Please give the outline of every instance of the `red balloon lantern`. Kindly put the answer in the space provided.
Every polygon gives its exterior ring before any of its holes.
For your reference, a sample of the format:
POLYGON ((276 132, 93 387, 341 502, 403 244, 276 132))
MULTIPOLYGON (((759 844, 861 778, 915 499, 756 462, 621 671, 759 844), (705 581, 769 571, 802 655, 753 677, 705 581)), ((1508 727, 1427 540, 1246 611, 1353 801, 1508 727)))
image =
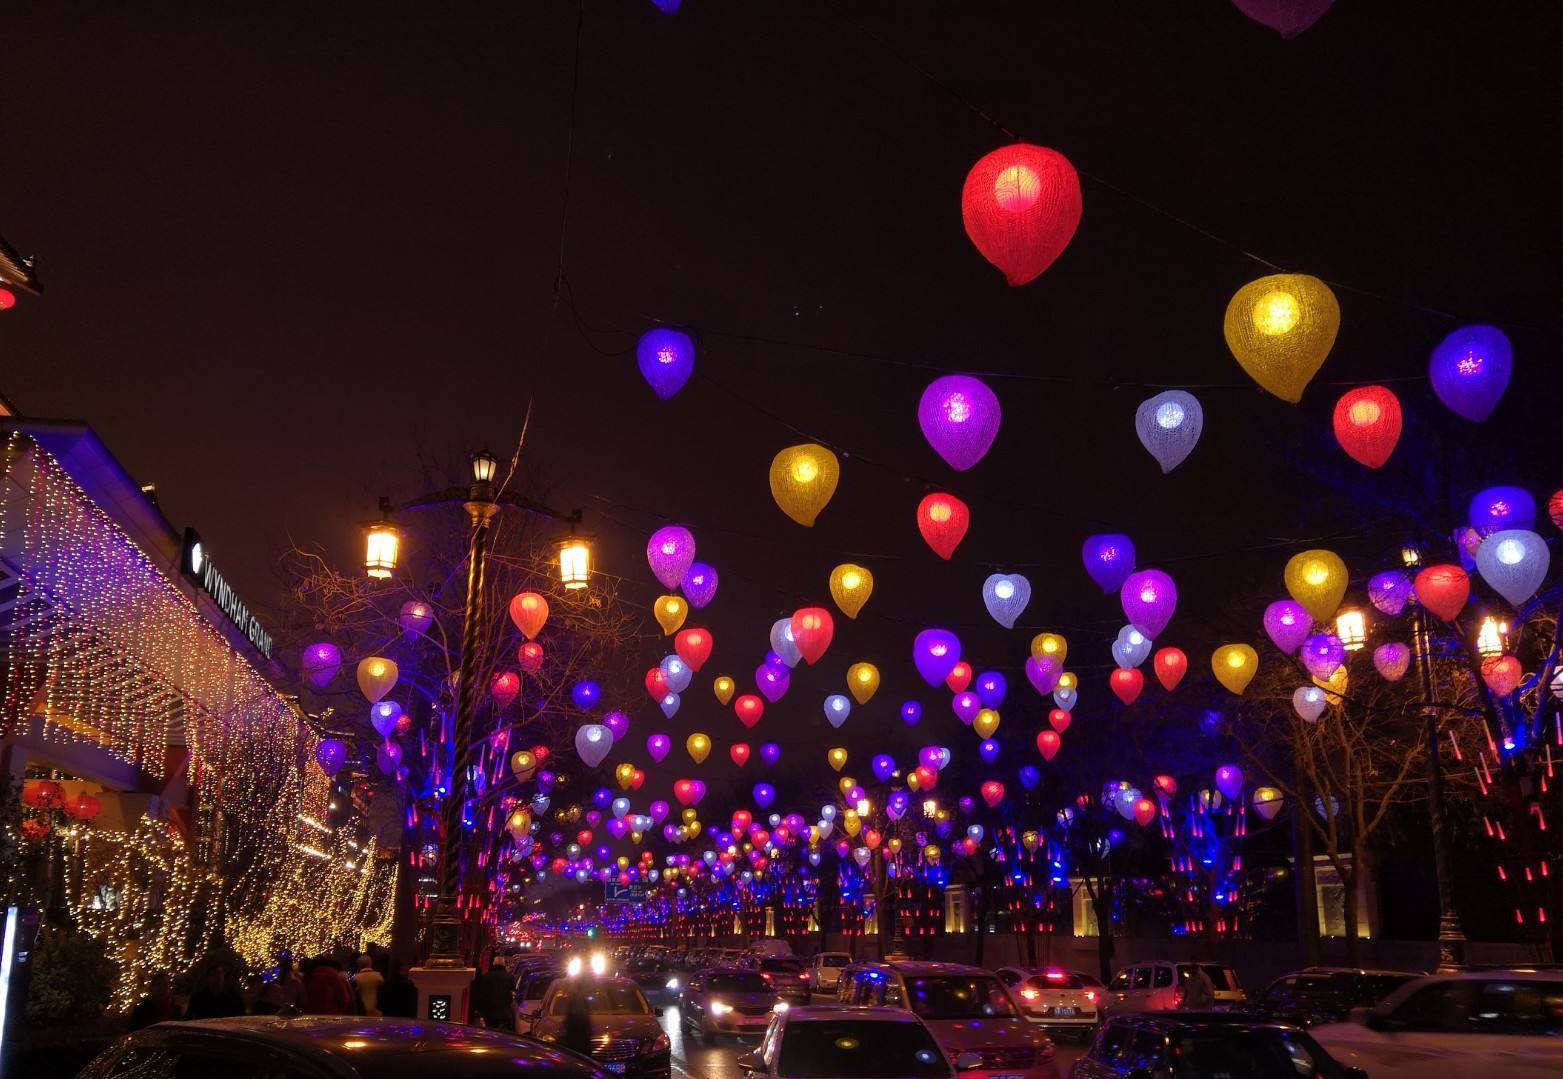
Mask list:
POLYGON ((1551 496, 1548 503, 1548 514, 1556 527, 1563 530, 1563 489, 1559 489, 1551 496))
POLYGON ((1186 655, 1177 647, 1166 647, 1157 651, 1153 660, 1154 671, 1163 688, 1169 691, 1173 690, 1185 675, 1188 666, 1186 655))
POLYGON ((1083 210, 1080 185, 1075 169, 1063 155, 1049 148, 1018 142, 994 151, 981 158, 968 174, 962 192, 962 217, 966 232, 983 257, 1002 271, 1011 286, 1023 285, 1040 275, 1062 252, 1076 231, 1083 210))
POLYGON ((6 289, 0 288, 0 311, 7 310, 15 306, 16 302, 15 294, 6 289))
POLYGON ((970 522, 969 508, 961 500, 947 493, 934 493, 923 497, 917 509, 917 525, 925 541, 941 558, 948 560, 965 536, 970 522))
POLYGON ((66 813, 75 819, 85 821, 93 819, 100 812, 101 806, 99 800, 94 796, 85 792, 81 792, 72 799, 68 800, 63 807, 66 813))
POLYGON ((675 637, 674 642, 675 651, 683 662, 693 671, 698 672, 710 656, 714 642, 709 630, 699 627, 682 629, 675 637))
POLYGON ((26 807, 42 809, 55 809, 65 805, 66 794, 62 785, 52 780, 38 780, 24 782, 21 800, 26 807))
POLYGON ((652 699, 659 703, 668 695, 669 691, 664 673, 660 667, 651 667, 645 677, 645 688, 652 699))
POLYGON ((1394 393, 1382 386, 1372 385, 1353 389, 1341 396, 1334 409, 1333 420, 1334 433, 1343 450, 1355 460, 1371 469, 1379 468, 1387 461, 1396 446, 1402 430, 1402 414, 1400 404, 1394 393))
POLYGON ((1458 615, 1468 600, 1470 589, 1469 577, 1461 567, 1451 564, 1440 564, 1423 569, 1415 578, 1414 589, 1417 597, 1427 609, 1443 620, 1451 620, 1458 615))
POLYGON ((968 663, 960 660, 952 669, 945 681, 948 688, 954 693, 959 694, 966 691, 973 677, 972 669, 968 663))
POLYGON ((1052 730, 1043 730, 1037 734, 1036 739, 1037 748, 1044 760, 1051 761, 1056 755, 1061 747, 1061 739, 1059 734, 1052 730))
POLYGON ((734 764, 741 768, 746 765, 751 753, 751 747, 745 743, 735 743, 730 748, 729 754, 734 764))
POLYGON ((1061 733, 1067 730, 1072 721, 1072 714, 1068 711, 1057 707, 1049 711, 1049 721, 1054 730, 1061 733))
POLYGON ((764 703, 760 697, 754 694, 743 694, 734 703, 734 708, 737 715, 746 728, 752 728, 759 722, 764 712, 764 703))
POLYGON ((834 628, 832 616, 822 607, 807 607, 795 611, 790 621, 790 627, 794 643, 805 661, 812 665, 823 656, 832 641, 834 628))
POLYGON ((534 641, 527 641, 520 646, 517 653, 517 662, 523 672, 529 675, 536 675, 541 671, 544 660, 544 651, 541 645, 534 641))
POLYGON ((1133 809, 1134 818, 1141 827, 1148 825, 1157 815, 1157 806, 1148 799, 1142 797, 1135 802, 1133 809))
POLYGON ((518 696, 521 686, 519 676, 512 672, 502 672, 493 679, 490 689, 491 695, 498 709, 503 709, 509 706, 518 696))
POLYGON ((740 809, 733 812, 731 819, 731 827, 734 832, 744 832, 748 830, 753 820, 751 813, 746 810, 740 809))
POLYGON ((918 782, 918 790, 933 790, 937 783, 938 775, 937 771, 924 765, 920 765, 912 772, 918 782))
POLYGON ((985 803, 990 807, 995 807, 1004 799, 1005 788, 1002 783, 990 780, 983 783, 980 788, 980 793, 985 803))
POLYGON ((1115 695, 1126 705, 1132 704, 1140 695, 1144 687, 1144 676, 1137 668, 1120 668, 1113 671, 1110 677, 1110 686, 1115 695))
POLYGON ((638 790, 643 784, 646 778, 646 773, 642 770, 637 768, 632 771, 630 782, 630 786, 632 790, 638 790))
POLYGON ((1523 677, 1523 672, 1520 662, 1513 656, 1490 657, 1481 663, 1481 674, 1489 689, 1499 697, 1507 697, 1518 687, 1523 677))

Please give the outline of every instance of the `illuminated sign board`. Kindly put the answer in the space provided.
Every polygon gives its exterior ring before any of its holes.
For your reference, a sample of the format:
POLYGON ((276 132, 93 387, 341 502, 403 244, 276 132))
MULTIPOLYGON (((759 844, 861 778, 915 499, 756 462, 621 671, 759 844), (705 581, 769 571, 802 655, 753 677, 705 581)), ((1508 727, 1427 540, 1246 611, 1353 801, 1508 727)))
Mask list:
POLYGON ((217 569, 199 535, 192 529, 186 529, 181 567, 184 574, 210 596, 219 608, 266 659, 272 658, 274 644, 271 636, 239 598, 217 569))

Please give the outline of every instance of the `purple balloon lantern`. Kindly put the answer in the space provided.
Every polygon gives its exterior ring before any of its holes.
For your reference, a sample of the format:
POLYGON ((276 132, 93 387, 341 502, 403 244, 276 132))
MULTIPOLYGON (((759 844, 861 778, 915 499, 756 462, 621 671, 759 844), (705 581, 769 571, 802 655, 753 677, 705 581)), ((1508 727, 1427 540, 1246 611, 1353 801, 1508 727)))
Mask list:
POLYGON ((328 776, 335 776, 345 762, 347 754, 347 748, 343 742, 334 738, 325 738, 318 742, 315 753, 315 760, 323 772, 328 776))
POLYGON ((764 662, 756 669, 755 680, 759 693, 771 703, 775 703, 785 695, 790 685, 790 669, 785 664, 764 662))
POLYGON ((317 689, 324 689, 332 680, 341 667, 341 653, 339 648, 330 642, 322 641, 307 646, 301 656, 301 671, 306 680, 317 689))
POLYGON ((425 633, 433 621, 433 609, 429 604, 422 601, 409 601, 402 604, 398 616, 398 622, 407 640, 415 640, 425 633))
POLYGON ((1474 325, 1457 329, 1444 338, 1434 350, 1430 359, 1429 376, 1435 393, 1449 409, 1469 420, 1480 422, 1488 418, 1505 392, 1512 371, 1512 350, 1506 335, 1494 326, 1474 325))
POLYGON ((704 562, 692 562, 681 583, 682 592, 692 608, 704 608, 711 602, 717 591, 719 579, 715 568, 704 562))
POLYGON ((1218 790, 1230 800, 1236 799, 1242 788, 1245 779, 1241 770, 1237 765, 1227 764, 1219 767, 1215 774, 1215 780, 1218 790))
POLYGON ((1132 540, 1125 534, 1094 534, 1087 537, 1082 547, 1082 561, 1087 572, 1105 594, 1120 589, 1127 576, 1136 568, 1136 553, 1132 540))
POLYGON ((696 547, 694 536, 687 528, 674 525, 659 529, 651 536, 646 549, 648 563, 658 581, 667 589, 677 588, 693 563, 696 547))
POLYGON ((884 782, 888 780, 895 769, 895 764, 893 758, 885 754, 878 754, 872 758, 871 768, 877 780, 884 782))
POLYGON ((1512 486, 1494 486, 1479 492, 1469 504, 1469 525, 1484 537, 1498 531, 1514 529, 1531 530, 1536 522, 1537 510, 1535 499, 1523 488, 1512 486))
POLYGON ((755 785, 752 791, 754 802, 761 808, 768 808, 775 799, 775 790, 771 785, 763 782, 755 785))
POLYGON ((666 818, 670 811, 670 805, 665 801, 657 800, 650 803, 647 809, 647 813, 655 823, 661 824, 666 818))
POLYGON ((1001 420, 1001 409, 997 397, 987 385, 975 377, 964 375, 948 375, 935 379, 925 390, 918 406, 918 421, 924 436, 935 451, 955 470, 964 471, 976 464, 988 451, 998 431, 1001 420))
POLYGON ((1388 642, 1376 648, 1373 654, 1373 661, 1376 669, 1382 677, 1390 681, 1399 681, 1405 674, 1409 668, 1411 656, 1410 649, 1405 644, 1398 642, 1388 642))
POLYGON ((971 796, 967 795, 960 798, 957 804, 961 812, 966 815, 972 814, 975 810, 975 801, 971 796))
POLYGON ((1027 765, 1019 769, 1019 779, 1023 788, 1027 790, 1035 789, 1040 784, 1041 776, 1040 770, 1033 766, 1027 765))
POLYGON ((758 752, 762 763, 768 766, 773 765, 779 761, 781 754, 781 750, 780 746, 774 743, 764 743, 760 745, 758 752))
POLYGON ((1001 705, 1007 691, 1007 681, 1003 675, 996 671, 987 671, 979 675, 976 680, 977 694, 983 707, 997 710, 1001 705))
POLYGON ((914 700, 909 700, 902 703, 899 714, 902 720, 908 727, 915 727, 921 719, 922 711, 920 703, 914 700))
POLYGON ((571 690, 572 700, 578 708, 584 711, 589 711, 596 706, 600 698, 600 688, 597 683, 589 680, 583 680, 574 684, 571 690))
POLYGON ((1023 667, 1028 680, 1040 695, 1045 696, 1054 691, 1063 672, 1062 666, 1057 659, 1049 655, 1045 655, 1039 659, 1034 656, 1028 657, 1023 667))
POLYGON ((963 692, 952 697, 952 707, 955 713, 962 723, 969 726, 982 708, 982 703, 975 693, 963 692))
POLYGON ((999 744, 995 740, 991 739, 984 739, 979 745, 979 755, 984 762, 991 763, 998 757, 1000 750, 999 744))
POLYGON ((1380 611, 1391 616, 1399 616, 1413 595, 1413 586, 1410 577, 1401 571, 1391 570, 1374 575, 1368 582, 1368 592, 1371 603, 1380 611))
POLYGON ((919 752, 918 760, 920 765, 936 772, 942 769, 947 760, 946 751, 936 746, 925 746, 919 752))
POLYGON ((605 828, 614 839, 622 839, 629 833, 629 823, 621 818, 615 818, 608 821, 605 828))
POLYGON ((913 656, 915 666, 922 678, 931 686, 937 686, 945 681, 960 659, 961 645, 955 634, 945 629, 928 629, 919 633, 914 641, 913 656))
POLYGON ((384 738, 389 738, 396 727, 403 714, 401 706, 394 701, 384 700, 373 705, 370 710, 371 725, 384 738))
POLYGON ((1131 573, 1124 581, 1120 591, 1122 608, 1129 622, 1144 635, 1154 640, 1160 636, 1176 610, 1177 592, 1172 578, 1160 570, 1148 569, 1131 573))
POLYGON ((1327 681, 1344 662, 1346 657, 1346 650, 1340 638, 1335 633, 1318 633, 1308 636, 1302 645, 1300 655, 1303 665, 1314 678, 1327 681))
POLYGON ((1312 617, 1300 603, 1291 599, 1282 599, 1271 603, 1266 609, 1263 616, 1264 628, 1277 649, 1287 655, 1295 653, 1312 631, 1313 625, 1312 617))
POLYGON ((892 820, 899 820, 910 808, 910 795, 905 790, 895 790, 888 796, 886 803, 886 811, 892 820))
POLYGON ((668 735, 661 733, 655 733, 647 737, 646 746, 648 754, 654 762, 661 763, 671 750, 671 740, 668 735))
POLYGON ((681 331, 660 327, 645 332, 637 343, 636 356, 638 366, 643 377, 660 399, 666 400, 677 394, 694 372, 695 348, 689 336, 681 331))
POLYGON ((394 743, 385 743, 376 752, 376 766, 384 775, 392 775, 396 773, 401 762, 403 753, 401 747, 394 743))
POLYGON ((629 728, 629 717, 623 711, 614 711, 607 714, 604 718, 603 723, 612 733, 616 742, 623 739, 627 735, 629 728))

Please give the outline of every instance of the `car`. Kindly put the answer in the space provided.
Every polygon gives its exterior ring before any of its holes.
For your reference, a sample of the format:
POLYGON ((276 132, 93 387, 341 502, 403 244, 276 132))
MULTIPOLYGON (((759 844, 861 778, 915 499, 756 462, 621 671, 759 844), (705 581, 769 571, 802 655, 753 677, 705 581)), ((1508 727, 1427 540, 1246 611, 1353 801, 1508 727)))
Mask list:
MULTIPOLYGON (((956 1079, 951 1063, 927 1026, 905 1009, 878 1007, 843 1007, 823 1005, 792 1008, 774 1015, 759 1048, 738 1058, 737 1064, 743 1071, 772 1079, 825 1079, 829 1077, 852 1077, 856 1079, 956 1079)), ((960 1062, 969 1066, 978 1063, 974 1055, 960 1062)))
POLYGON ((1313 1027, 1311 1034, 1341 1061, 1364 1068, 1376 1079, 1446 1079, 1476 1075, 1484 1068, 1494 1069, 1506 1079, 1538 1079, 1563 1075, 1563 971, 1489 970, 1425 976, 1402 985, 1372 1009, 1357 1009, 1349 1022, 1313 1027))
POLYGON ((1175 1010, 1183 1006, 1186 985, 1195 968, 1201 968, 1209 977, 1213 985, 1215 1003, 1223 1005, 1239 1004, 1247 998, 1234 969, 1228 966, 1190 961, 1146 960, 1125 967, 1117 972, 1107 986, 1102 1010, 1115 1015, 1135 1012, 1175 1010))
POLYGON ((812 976, 801 960, 790 957, 751 955, 743 964, 746 968, 759 970, 776 988, 780 996, 790 1004, 809 1004, 812 994, 812 976))
POLYGON ((1423 975, 1412 972, 1351 968, 1311 967, 1279 977, 1248 1003, 1244 1010, 1258 1017, 1307 1027, 1345 1021, 1354 1008, 1374 1006, 1396 989, 1423 975))
POLYGON ((950 963, 899 961, 852 964, 842 974, 837 998, 845 1005, 897 1007, 911 1012, 923 1021, 952 1060, 969 1053, 968 1066, 957 1069, 963 1079, 1057 1079, 1059 1073, 1052 1040, 1024 1017, 1011 993, 992 972, 976 967, 950 963))
POLYGON ((563 974, 554 966, 531 971, 522 980, 516 989, 516 1006, 517 1010, 516 1027, 517 1033, 528 1034, 540 1015, 545 997, 551 984, 563 974))
POLYGON ((621 974, 634 981, 653 1004, 668 1005, 676 999, 678 981, 671 965, 665 959, 649 957, 628 960, 621 967, 621 974))
POLYGON ((695 974, 685 983, 680 996, 679 1011, 681 1029, 687 1037, 713 1040, 721 1036, 757 1036, 764 1033, 773 1012, 782 1002, 774 985, 759 971, 736 966, 718 966, 695 974))
POLYGON ((790 942, 782 938, 771 937, 758 939, 750 943, 745 953, 754 956, 785 957, 790 958, 795 956, 790 942))
POLYGON ((669 1079, 671 1068, 670 1040, 659 1024, 660 1009, 654 1009, 634 981, 619 976, 583 974, 556 979, 549 988, 541 1013, 532 1029, 532 1036, 544 1042, 565 1042, 571 1009, 583 1009, 591 1024, 590 1056, 603 1070, 637 1079, 669 1079))
POLYGON ((1105 992, 1099 981, 1087 973, 1053 967, 1046 968, 1003 967, 995 972, 1017 998, 1017 1002, 1029 1020, 1055 1036, 1067 1033, 1089 1040, 1100 1018, 1099 1006, 1105 992))
POLYGON ((234 1018, 160 1023, 121 1037, 90 1062, 77 1079, 149 1079, 153 1077, 287 1077, 291 1079, 406 1079, 440 1075, 441 1079, 474 1079, 495 1074, 496 1061, 505 1061, 504 1074, 539 1079, 613 1079, 585 1057, 501 1031, 447 1023, 347 1016, 311 1016, 307 1017, 249 1016, 234 1018))
POLYGON ((849 953, 836 951, 822 951, 810 957, 808 963, 813 987, 816 992, 835 992, 842 971, 853 961, 849 953))
POLYGON ((1229 1014, 1161 1012, 1111 1016, 1101 1025, 1088 1052, 1073 1064, 1071 1079, 1108 1079, 1112 1077, 1188 1076, 1195 1077, 1218 1076, 1229 1079, 1368 1079, 1360 1069, 1341 1063, 1306 1032, 1293 1026, 1249 1020, 1229 1014))

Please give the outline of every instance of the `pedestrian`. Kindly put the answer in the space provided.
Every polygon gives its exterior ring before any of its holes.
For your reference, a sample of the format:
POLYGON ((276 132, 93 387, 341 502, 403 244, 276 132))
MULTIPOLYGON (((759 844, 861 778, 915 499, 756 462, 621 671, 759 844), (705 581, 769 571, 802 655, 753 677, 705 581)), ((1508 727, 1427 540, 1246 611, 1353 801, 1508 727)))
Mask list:
POLYGON ((379 1005, 379 994, 385 982, 383 976, 373 968, 373 958, 366 953, 359 956, 357 960, 357 970, 353 978, 353 982, 360 1013, 367 1016, 379 1016, 383 1014, 379 1005))
POLYGON ((586 982, 577 979, 568 984, 565 1015, 562 1026, 560 1042, 563 1047, 585 1056, 590 1056, 592 1044, 592 1024, 586 982))
POLYGON ((336 962, 328 956, 322 955, 313 960, 309 974, 305 981, 305 1004, 303 1011, 310 1014, 325 1015, 338 1015, 349 1014, 353 1011, 351 994, 336 962))
POLYGON ((484 1025, 492 1029, 515 1031, 515 1010, 512 984, 502 965, 490 961, 484 971, 475 979, 472 994, 473 1010, 484 1025))
POLYGON ((160 971, 153 975, 146 994, 135 1004, 130 1017, 129 1030, 134 1031, 153 1024, 180 1018, 180 1011, 172 993, 172 980, 166 972, 160 971))
POLYGON ((1192 1011, 1209 1009, 1215 1004, 1213 980, 1195 958, 1190 965, 1190 971, 1183 987, 1183 1009, 1192 1011))
POLYGON ((303 1011, 306 1001, 305 985, 303 979, 295 967, 291 952, 285 951, 278 956, 277 977, 278 995, 280 999, 279 1012, 290 1014, 298 1014, 303 1011))
POLYGON ((379 992, 378 1004, 384 1017, 417 1018, 418 991, 410 980, 405 977, 400 963, 394 959, 389 961, 389 974, 379 992))
POLYGON ((206 970, 203 984, 192 993, 185 1011, 184 1018, 189 1019, 221 1018, 244 1015, 246 1010, 243 999, 237 989, 228 985, 226 971, 220 963, 213 962, 206 970))

